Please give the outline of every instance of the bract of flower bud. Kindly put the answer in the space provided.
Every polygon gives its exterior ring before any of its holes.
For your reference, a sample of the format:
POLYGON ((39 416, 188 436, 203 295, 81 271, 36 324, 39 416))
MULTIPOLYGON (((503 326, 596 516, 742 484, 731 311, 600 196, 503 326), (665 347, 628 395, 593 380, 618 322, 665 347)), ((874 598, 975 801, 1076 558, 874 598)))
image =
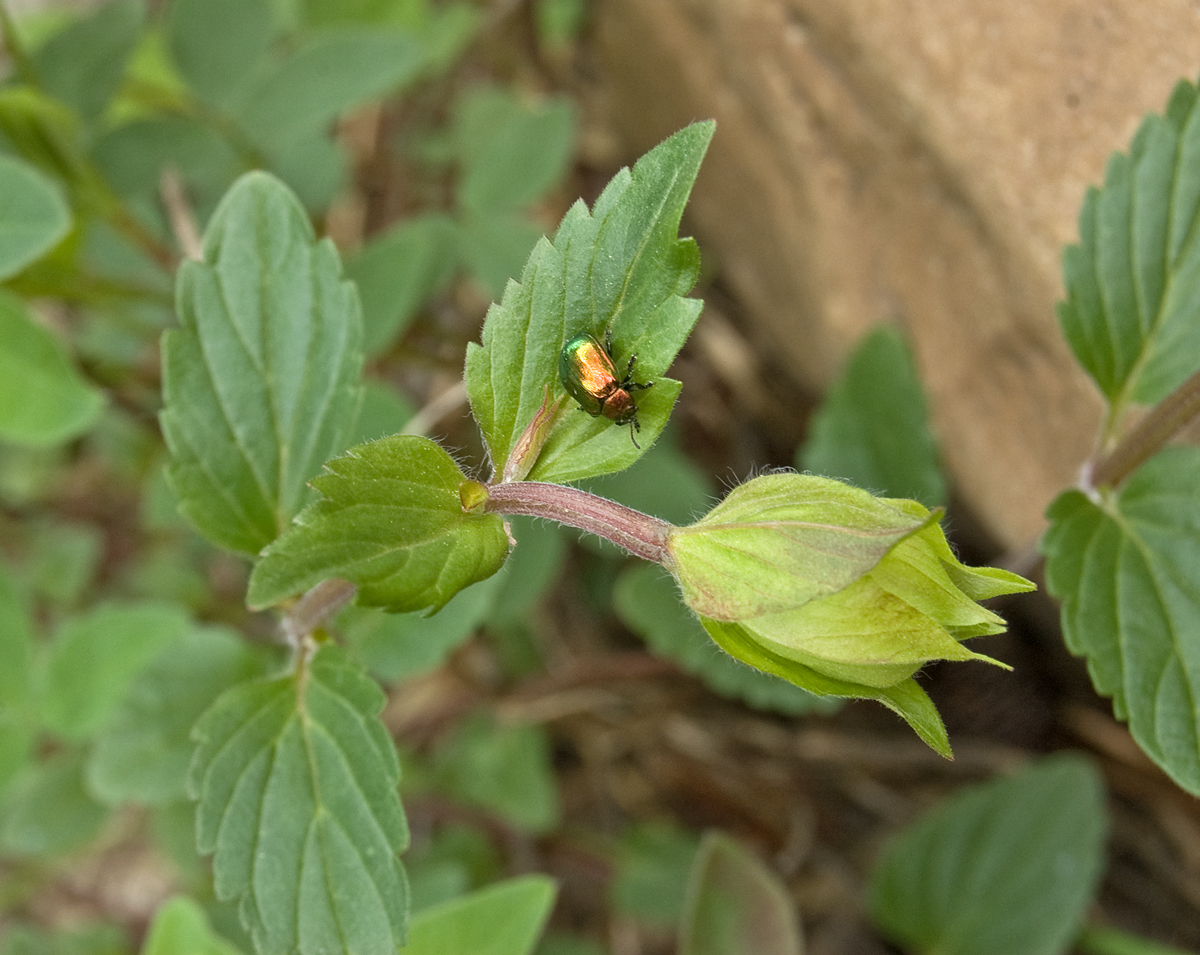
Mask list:
POLYGON ((919 513, 836 480, 793 473, 761 475, 733 489, 726 498, 696 523, 671 529, 666 546, 686 603, 699 615, 717 620, 735 620, 789 610, 813 599, 837 593, 868 571, 897 543, 934 519, 925 508, 919 513))
POLYGON ((935 514, 915 501, 877 498, 867 492, 830 479, 791 473, 762 476, 741 485, 701 521, 672 531, 666 543, 683 596, 717 644, 737 658, 817 693, 878 699, 903 715, 936 750, 945 734, 929 730, 930 714, 940 728, 940 719, 912 677, 925 663, 936 660, 992 660, 963 646, 963 639, 1004 631, 1005 621, 976 601, 1034 588, 1029 581, 1001 569, 965 567, 952 553, 935 514))

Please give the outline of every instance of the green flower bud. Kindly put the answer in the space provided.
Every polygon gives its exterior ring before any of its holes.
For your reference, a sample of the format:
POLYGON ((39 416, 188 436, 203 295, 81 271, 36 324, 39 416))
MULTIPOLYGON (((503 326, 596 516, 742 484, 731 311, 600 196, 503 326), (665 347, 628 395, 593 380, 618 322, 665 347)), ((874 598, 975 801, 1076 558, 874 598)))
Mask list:
POLYGON ((960 642, 971 637, 1004 632, 1005 621, 976 601, 1034 588, 1028 580, 1000 569, 966 567, 952 554, 935 514, 914 501, 877 498, 867 492, 831 479, 789 473, 762 476, 740 486, 699 522, 671 530, 665 546, 684 598, 716 643, 741 661, 775 674, 816 693, 877 699, 899 712, 936 750, 949 753, 940 719, 912 677, 925 663, 936 660, 994 660, 970 650, 960 642))

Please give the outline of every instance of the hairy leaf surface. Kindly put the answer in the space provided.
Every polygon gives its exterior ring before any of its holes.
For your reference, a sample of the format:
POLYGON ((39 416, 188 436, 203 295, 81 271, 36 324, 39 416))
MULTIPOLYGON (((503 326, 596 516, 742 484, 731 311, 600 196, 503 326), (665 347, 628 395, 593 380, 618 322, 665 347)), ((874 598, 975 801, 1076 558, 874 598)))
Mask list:
MULTIPOLYGON (((519 281, 509 283, 501 302, 490 309, 480 344, 468 346, 465 378, 472 409, 482 428, 496 473, 501 473, 515 444, 543 404, 548 387, 552 397, 565 394, 558 376, 559 351, 572 336, 587 331, 602 341, 611 332, 615 364, 622 373, 635 354, 634 377, 638 382, 654 381, 654 387, 637 395, 643 448, 649 447, 661 432, 681 386, 663 375, 698 319, 701 302, 683 297, 695 282, 700 262, 695 242, 677 238, 679 220, 713 130, 712 122, 686 127, 614 177, 590 211, 579 202, 565 216, 553 240, 542 239, 531 254, 519 281)), ((586 414, 568 402, 553 427, 528 479, 561 482, 621 470, 642 453, 633 446, 627 429, 586 414)))
POLYGON ((214 889, 219 899, 239 899, 241 917, 261 955, 391 952, 405 941, 408 901, 407 879, 397 856, 408 844, 407 826, 397 790, 401 770, 393 743, 377 715, 385 702, 381 690, 334 647, 326 647, 291 675, 239 685, 223 694, 195 727, 197 746, 188 786, 197 799, 197 844, 200 852, 213 854, 214 889))
POLYGON ((1134 138, 1129 153, 1116 153, 1110 158, 1103 187, 1088 191, 1079 219, 1080 244, 1065 249, 1063 263, 1067 300, 1059 305, 1060 325, 1076 356, 1111 404, 1130 400, 1154 405, 1200 366, 1200 324, 1194 319, 1200 304, 1200 100, 1195 86, 1185 81, 1176 86, 1164 115, 1147 116, 1134 138))
POLYGON ((441 607, 461 589, 496 572, 509 552, 502 519, 494 515, 465 513, 458 492, 465 477, 448 454, 428 438, 397 435, 351 449, 347 454, 328 463, 326 472, 312 482, 324 499, 304 510, 290 529, 264 553, 251 578, 247 602, 253 607, 264 608, 330 577, 346 579, 358 586, 358 602, 399 612, 441 607))
POLYGON ((234 184, 209 223, 204 239, 204 261, 182 264, 176 286, 181 327, 164 335, 164 394, 163 429, 172 457, 168 473, 183 511, 210 540, 236 551, 255 554, 278 535, 309 498, 307 482, 327 459, 341 451, 357 412, 361 388, 361 314, 354 285, 342 280, 338 255, 330 240, 316 241, 307 216, 287 187, 266 173, 248 173, 234 184))

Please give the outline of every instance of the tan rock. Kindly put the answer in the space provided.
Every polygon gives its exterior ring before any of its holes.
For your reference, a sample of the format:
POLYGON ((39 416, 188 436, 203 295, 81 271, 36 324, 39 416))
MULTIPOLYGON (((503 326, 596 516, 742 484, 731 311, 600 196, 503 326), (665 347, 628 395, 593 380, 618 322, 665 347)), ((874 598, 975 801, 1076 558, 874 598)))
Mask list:
POLYGON ((715 117, 719 127, 689 209, 692 228, 746 307, 763 347, 781 349, 804 383, 817 388, 830 380, 859 336, 874 323, 897 319, 913 338, 947 462, 962 498, 1003 545, 1025 546, 1041 531, 1043 507, 1074 477, 1092 442, 1102 403, 1059 335, 1053 306, 1061 294, 1060 247, 1076 237, 1075 220, 1085 187, 1101 180, 1108 154, 1126 147, 1143 113, 1162 110, 1174 84, 1200 67, 1200 4, 1190 0, 645 0, 596 0, 594 38, 602 74, 598 107, 630 158, 693 119, 715 117))

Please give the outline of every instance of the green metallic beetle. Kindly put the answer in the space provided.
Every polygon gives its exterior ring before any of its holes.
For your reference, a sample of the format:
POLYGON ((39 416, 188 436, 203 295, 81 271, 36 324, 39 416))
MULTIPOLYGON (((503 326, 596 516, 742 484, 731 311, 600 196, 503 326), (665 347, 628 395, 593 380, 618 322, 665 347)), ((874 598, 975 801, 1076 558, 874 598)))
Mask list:
POLYGON ((653 382, 633 382, 632 376, 636 355, 631 356, 623 378, 619 380, 611 349, 611 334, 606 332, 603 346, 594 335, 585 333, 574 336, 563 346, 559 360, 559 374, 564 388, 578 403, 583 410, 595 417, 603 416, 618 424, 629 424, 631 441, 640 450, 634 435, 635 430, 640 432, 636 404, 632 392, 652 388, 653 382))

